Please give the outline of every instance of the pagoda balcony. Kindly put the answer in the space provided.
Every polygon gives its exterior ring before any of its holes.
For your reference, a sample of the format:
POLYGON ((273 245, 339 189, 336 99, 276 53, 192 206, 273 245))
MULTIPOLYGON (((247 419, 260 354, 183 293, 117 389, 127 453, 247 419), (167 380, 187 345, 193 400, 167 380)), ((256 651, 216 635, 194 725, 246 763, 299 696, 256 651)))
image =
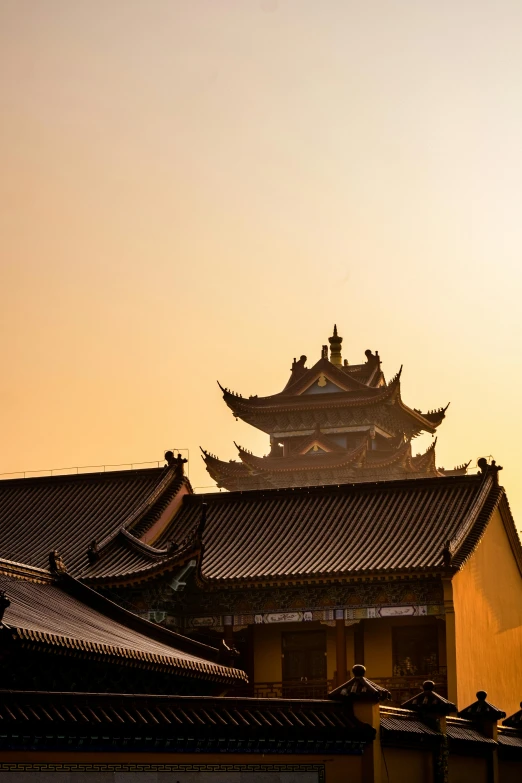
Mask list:
MULTIPOLYGON (((302 681, 256 682, 250 685, 241 687, 240 691, 235 689, 234 695, 241 695, 259 698, 320 699, 324 699, 330 691, 334 689, 337 684, 335 680, 304 680, 302 681)), ((391 705, 398 706, 408 699, 421 692, 423 682, 427 679, 432 679, 435 684, 435 691, 447 699, 447 678, 446 667, 440 667, 423 675, 419 674, 387 677, 370 677, 370 679, 381 687, 390 691, 392 697, 391 705)))

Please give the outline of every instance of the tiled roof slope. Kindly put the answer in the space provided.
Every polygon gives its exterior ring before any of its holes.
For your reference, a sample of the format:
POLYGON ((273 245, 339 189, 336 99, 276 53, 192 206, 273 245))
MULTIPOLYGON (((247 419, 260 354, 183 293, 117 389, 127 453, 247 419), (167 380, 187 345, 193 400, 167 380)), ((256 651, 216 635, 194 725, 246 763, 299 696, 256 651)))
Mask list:
POLYGON ((132 526, 137 535, 142 535, 161 514, 165 506, 184 480, 168 467, 128 471, 8 480, 0 481, 0 557, 40 567, 47 567, 50 550, 59 550, 69 570, 76 573, 87 564, 87 550, 93 540, 100 540, 126 526, 132 526))
POLYGON ((116 750, 123 746, 126 750, 153 750, 213 752, 311 753, 315 752, 340 753, 361 752, 365 744, 372 741, 375 733, 371 726, 358 721, 344 705, 329 701, 182 696, 135 695, 95 693, 60 693, 8 691, 0 691, 0 745, 1 749, 26 747, 33 737, 38 737, 38 748, 67 746, 67 750, 116 750))
POLYGON ((0 565, 0 591, 4 591, 11 604, 5 610, 0 628, 14 641, 23 640, 50 648, 100 655, 114 660, 131 659, 135 665, 140 662, 186 675, 192 673, 229 684, 247 679, 243 672, 220 665, 213 660, 217 651, 155 625, 124 610, 66 575, 57 581, 45 573, 32 575, 33 582, 10 574, 10 564, 2 561, 0 565))
MULTIPOLYGON (((493 511, 503 496, 504 490, 498 486, 496 470, 491 469, 482 475, 311 488, 215 494, 185 498, 181 510, 156 544, 164 547, 169 539, 180 540, 199 518, 201 500, 208 504, 207 521, 203 542, 202 577, 220 581, 288 578, 441 568, 451 566, 458 568, 469 556, 480 539, 493 511)), ((511 516, 507 524, 514 526, 511 516)), ((520 558, 520 542, 516 554, 520 558)))
POLYGON ((178 547, 172 552, 166 549, 157 549, 151 546, 143 545, 130 534, 120 534, 102 551, 99 559, 93 564, 88 564, 78 577, 97 584, 110 583, 116 576, 125 575, 129 577, 126 581, 138 582, 148 580, 161 573, 172 568, 179 568, 193 558, 197 557, 201 549, 201 543, 195 537, 178 547))

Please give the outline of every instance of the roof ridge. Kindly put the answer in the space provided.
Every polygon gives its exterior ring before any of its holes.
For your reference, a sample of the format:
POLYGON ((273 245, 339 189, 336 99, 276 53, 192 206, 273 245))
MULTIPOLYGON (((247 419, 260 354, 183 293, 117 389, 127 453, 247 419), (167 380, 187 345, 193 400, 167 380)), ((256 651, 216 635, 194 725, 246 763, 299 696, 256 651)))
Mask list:
POLYGON ((55 576, 49 569, 45 569, 27 564, 9 560, 4 558, 0 558, 0 573, 18 578, 27 580, 28 576, 42 581, 43 582, 55 582, 55 576))
MULTIPOLYGON (((467 475, 431 477, 433 476, 419 478, 411 477, 396 479, 382 479, 374 481, 360 482, 347 482, 339 484, 321 484, 296 487, 277 487, 261 489, 238 490, 221 492, 203 493, 187 497, 186 502, 191 503, 193 498, 197 498, 199 502, 203 498, 219 499, 220 502, 234 502, 239 496, 246 496, 259 497, 276 493, 280 495, 288 494, 289 496, 299 494, 323 494, 327 492, 350 490, 361 492, 375 491, 376 489, 389 490, 398 490, 408 485, 418 487, 427 482, 433 482, 433 486, 441 486, 445 483, 477 483, 477 475, 467 475)), ((242 464, 231 461, 231 464, 242 464)))
POLYGON ((504 492, 504 488, 498 485, 492 472, 486 471, 483 475, 481 488, 478 496, 474 498, 470 508, 450 540, 448 546, 448 551, 451 557, 451 565, 461 568, 474 551, 488 523, 504 492))
MULTIPOLYGON (((152 489, 147 497, 142 501, 138 507, 133 509, 115 530, 105 536, 96 546, 96 551, 99 552, 103 549, 117 537, 120 532, 126 530, 132 525, 152 507, 162 494, 178 476, 177 467, 168 467, 163 469, 165 473, 156 486, 152 489)), ((187 479, 183 476, 180 480, 180 485, 187 479)))
POLYGON ((137 474, 144 475, 161 472, 165 468, 155 467, 149 467, 147 468, 131 468, 124 470, 102 470, 97 472, 83 473, 66 473, 53 475, 31 476, 21 476, 14 478, 10 478, 0 479, 0 487, 15 484, 19 482, 27 484, 34 483, 63 483, 79 481, 121 478, 133 476, 137 474))

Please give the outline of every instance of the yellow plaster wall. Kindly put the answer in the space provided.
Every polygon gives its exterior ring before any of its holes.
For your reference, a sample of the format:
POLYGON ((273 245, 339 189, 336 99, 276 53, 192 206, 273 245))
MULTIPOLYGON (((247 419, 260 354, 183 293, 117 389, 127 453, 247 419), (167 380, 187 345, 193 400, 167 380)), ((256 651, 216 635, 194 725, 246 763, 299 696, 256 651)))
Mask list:
POLYGON ((487 762, 484 758, 465 756, 456 756, 450 755, 448 765, 448 783, 488 783, 488 771, 487 762))
POLYGON ((381 783, 432 783, 433 779, 433 756, 431 752, 417 750, 393 748, 382 748, 381 783))
POLYGON ((254 678, 255 682, 280 682, 282 678, 281 635, 281 627, 277 625, 268 625, 263 625, 255 626, 254 635, 254 678))
POLYGON ((522 691, 522 577, 518 568, 498 509, 493 515, 485 534, 471 558, 452 581, 455 616, 455 637, 458 708, 461 709, 476 700, 476 690, 486 689, 490 701, 509 715, 518 710, 522 691))
POLYGON ((392 677, 392 636, 391 625, 387 617, 365 621, 364 640, 364 663, 366 667, 366 676, 370 678, 392 677))

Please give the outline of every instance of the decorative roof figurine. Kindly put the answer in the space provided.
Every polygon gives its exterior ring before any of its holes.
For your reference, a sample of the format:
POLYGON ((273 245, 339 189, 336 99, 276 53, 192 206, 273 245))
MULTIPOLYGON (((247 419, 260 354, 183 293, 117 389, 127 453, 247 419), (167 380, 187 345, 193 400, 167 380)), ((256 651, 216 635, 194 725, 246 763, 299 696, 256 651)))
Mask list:
POLYGON ((401 399, 400 380, 402 368, 388 383, 384 377, 378 352, 367 351, 365 364, 351 365, 342 358, 342 341, 335 326, 328 345, 323 345, 319 361, 310 368, 306 367, 306 355, 293 360, 289 381, 280 393, 266 397, 243 397, 220 385, 224 400, 235 416, 269 435, 270 447, 268 456, 258 457, 237 445, 240 461, 224 462, 203 449, 203 456, 208 472, 218 485, 231 491, 349 483, 380 480, 465 475, 469 462, 449 471, 435 466, 435 439, 424 454, 412 454, 411 440, 423 432, 434 434, 444 418, 448 406, 424 413, 405 404, 401 399))

